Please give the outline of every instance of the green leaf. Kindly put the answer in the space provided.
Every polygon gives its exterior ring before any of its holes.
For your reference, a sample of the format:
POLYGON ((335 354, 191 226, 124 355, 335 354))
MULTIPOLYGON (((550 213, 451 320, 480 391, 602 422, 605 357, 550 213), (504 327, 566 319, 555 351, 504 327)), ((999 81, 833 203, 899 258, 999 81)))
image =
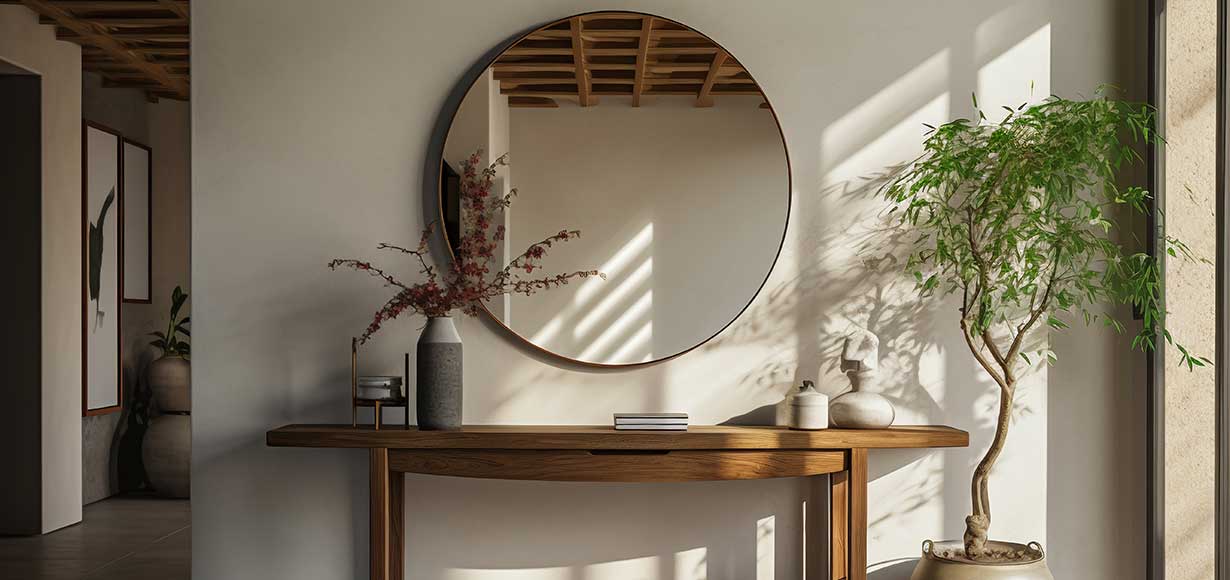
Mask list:
MULTIPOLYGON (((1132 347, 1147 351, 1175 341, 1167 329, 1159 258, 1133 249, 1142 246, 1131 229, 1118 225, 1139 223, 1151 213, 1151 192, 1137 186, 1118 186, 1117 181, 1131 166, 1144 164, 1136 142, 1155 138, 1156 113, 1149 105, 1109 99, 1110 87, 1101 87, 1092 99, 1069 100, 1051 96, 1036 104, 1023 103, 998 122, 987 121, 974 94, 970 97, 978 116, 975 121, 957 119, 930 129, 923 138, 923 154, 879 189, 892 206, 904 240, 912 245, 904 264, 922 293, 955 294, 963 299, 962 317, 972 330, 981 331, 1004 322, 1014 329, 1029 317, 1052 329, 1067 329, 1069 319, 1082 320, 1088 325, 1101 318, 1105 327, 1124 333, 1124 325, 1112 316, 1099 315, 1102 305, 1130 307, 1141 314, 1141 328, 1132 338, 1132 347)), ((1162 255, 1206 263, 1181 241, 1166 237, 1162 255)), ((1190 369, 1209 360, 1183 351, 1190 369)), ((1023 334, 1037 330, 1034 326, 1019 329, 1023 334)), ((1043 353, 1050 362, 1054 353, 1043 353)))

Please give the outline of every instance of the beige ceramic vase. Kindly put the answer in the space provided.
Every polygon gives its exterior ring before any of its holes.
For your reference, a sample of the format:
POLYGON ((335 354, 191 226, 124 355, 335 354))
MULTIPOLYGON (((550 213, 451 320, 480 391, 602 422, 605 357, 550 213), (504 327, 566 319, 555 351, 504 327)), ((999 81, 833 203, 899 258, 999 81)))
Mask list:
POLYGON ((1034 541, 1027 545, 1015 543, 995 541, 987 541, 988 549, 1000 551, 1018 552, 1028 556, 1020 560, 1001 564, 979 563, 969 562, 963 558, 963 543, 958 541, 934 542, 928 540, 923 543, 922 556, 911 576, 911 580, 1054 580, 1046 564, 1045 555, 1041 546, 1034 541))

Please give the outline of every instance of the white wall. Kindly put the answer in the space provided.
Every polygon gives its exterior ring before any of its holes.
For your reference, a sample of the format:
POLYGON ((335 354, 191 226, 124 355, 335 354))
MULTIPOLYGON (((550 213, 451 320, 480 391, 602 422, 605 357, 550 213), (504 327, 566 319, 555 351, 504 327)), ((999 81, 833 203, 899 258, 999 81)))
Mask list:
MULTIPOLYGON (((970 469, 990 437, 993 392, 957 338, 951 304, 919 303, 887 252, 893 248, 862 178, 917 151, 922 124, 969 114, 969 93, 977 90, 988 109, 1027 97, 1029 80, 1064 95, 1088 94, 1100 82, 1138 83, 1145 50, 1113 0, 1044 3, 1026 0, 844 3, 626 0, 520 3, 372 2, 360 12, 329 2, 219 0, 194 6, 193 261, 196 318, 194 368, 194 578, 334 578, 366 574, 366 456, 344 451, 264 448, 264 430, 289 422, 342 422, 348 416, 346 339, 364 325, 388 292, 360 275, 329 273, 322 265, 332 256, 371 255, 376 243, 420 230, 426 151, 442 105, 460 78, 493 44, 534 25, 584 10, 624 8, 654 12, 686 23, 718 40, 755 74, 782 120, 794 173, 795 203, 785 253, 755 305, 717 340, 677 360, 631 372, 589 374, 532 357, 477 320, 459 324, 467 349, 466 419, 472 423, 605 423, 614 409, 687 409, 697 423, 714 423, 776 403, 794 381, 818 376, 831 393, 843 387, 833 367, 841 333, 857 322, 880 334, 902 422, 949 423, 972 431, 971 450, 872 454, 870 553, 875 579, 907 578, 922 538, 960 536, 970 469)), ((796 480, 653 486, 539 484, 409 477, 407 576, 430 578, 798 578, 801 482, 796 480)), ((1090 450, 1114 449, 1113 432, 1141 427, 1138 417, 1097 415, 1105 424, 1048 424, 1048 408, 1073 399, 1069 391, 1048 390, 1047 374, 1036 374, 1026 386, 1012 436, 992 483, 995 537, 1047 540, 1047 488, 1083 485, 1118 499, 1123 477, 1143 477, 1139 463, 1089 472, 1078 455, 1050 465, 1047 436, 1095 438, 1090 450)), ((1087 502, 1053 515, 1051 552, 1058 578, 1086 566, 1104 579, 1133 577, 1111 572, 1126 553, 1082 538, 1139 524, 1140 503, 1087 502)), ((1106 372, 1080 387, 1110 399, 1135 378, 1114 377, 1117 353, 1074 340, 1059 353, 1106 372)), ((398 369, 400 352, 412 349, 419 323, 409 320, 391 324, 366 353, 365 373, 398 369)))
POLYGON ((42 531, 47 532, 80 521, 81 517, 81 291, 81 96, 80 47, 56 40, 53 26, 39 26, 37 16, 23 6, 0 6, 0 58, 42 76, 43 180, 42 235, 42 444, 42 531))
POLYGON ((578 282, 543 293, 510 296, 511 329, 553 352, 594 363, 625 364, 668 357, 688 349, 717 333, 746 306, 759 288, 778 254, 789 208, 789 172, 781 136, 772 112, 759 108, 760 97, 722 97, 710 108, 695 108, 691 97, 647 97, 641 108, 630 108, 627 99, 608 97, 598 106, 583 108, 566 102, 561 108, 513 108, 510 150, 518 192, 509 224, 509 244, 514 254, 563 229, 580 229, 582 238, 554 246, 532 277, 599 268, 609 277, 578 282))

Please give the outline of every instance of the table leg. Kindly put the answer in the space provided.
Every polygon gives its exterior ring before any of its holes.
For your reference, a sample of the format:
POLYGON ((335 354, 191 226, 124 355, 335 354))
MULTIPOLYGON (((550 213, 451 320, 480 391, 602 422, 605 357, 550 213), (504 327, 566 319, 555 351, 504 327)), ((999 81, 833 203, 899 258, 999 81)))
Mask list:
POLYGON ((850 472, 847 470, 830 474, 830 497, 829 506, 830 528, 829 540, 830 552, 829 562, 830 566, 829 575, 829 580, 843 580, 847 579, 848 541, 850 524, 849 515, 849 476, 850 472))
POLYGON ((830 483, 828 475, 810 476, 805 516, 805 543, 803 547, 805 561, 804 580, 827 580, 829 576, 829 567, 830 557, 828 553, 833 534, 830 528, 830 522, 824 518, 829 503, 830 483))
POLYGON ((370 449, 369 472, 370 481, 368 518, 371 528, 368 539, 370 554, 368 565, 371 580, 391 580, 389 572, 391 535, 390 516, 392 500, 389 472, 389 450, 385 449, 370 449))
POLYGON ((867 554, 867 449, 851 449, 847 456, 847 470, 830 474, 830 579, 835 580, 866 580, 867 554))
POLYGON ((388 515, 389 519, 389 580, 404 580, 405 574, 405 563, 404 491, 405 493, 404 474, 400 472, 389 472, 390 498, 388 515))

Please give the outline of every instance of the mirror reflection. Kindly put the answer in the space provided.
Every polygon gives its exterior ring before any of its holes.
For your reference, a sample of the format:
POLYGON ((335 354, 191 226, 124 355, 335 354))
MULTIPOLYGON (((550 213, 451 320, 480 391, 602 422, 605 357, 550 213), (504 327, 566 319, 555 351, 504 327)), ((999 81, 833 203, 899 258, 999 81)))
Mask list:
POLYGON ((704 343, 732 322, 754 298, 774 264, 782 242, 789 209, 790 181, 786 153, 778 124, 758 85, 736 59, 702 34, 670 20, 636 13, 601 13, 568 18, 531 32, 502 53, 473 83, 455 115, 445 144, 441 170, 441 208, 448 238, 456 241, 461 210, 457 201, 461 162, 480 149, 484 166, 507 152, 509 164, 498 169, 493 194, 518 193, 501 218, 507 233, 503 259, 507 261, 525 247, 563 229, 580 229, 580 239, 554 247, 544 263, 547 273, 597 269, 607 275, 530 296, 510 295, 486 304, 493 317, 538 348, 572 360, 601 365, 639 364, 672 357, 704 343))

